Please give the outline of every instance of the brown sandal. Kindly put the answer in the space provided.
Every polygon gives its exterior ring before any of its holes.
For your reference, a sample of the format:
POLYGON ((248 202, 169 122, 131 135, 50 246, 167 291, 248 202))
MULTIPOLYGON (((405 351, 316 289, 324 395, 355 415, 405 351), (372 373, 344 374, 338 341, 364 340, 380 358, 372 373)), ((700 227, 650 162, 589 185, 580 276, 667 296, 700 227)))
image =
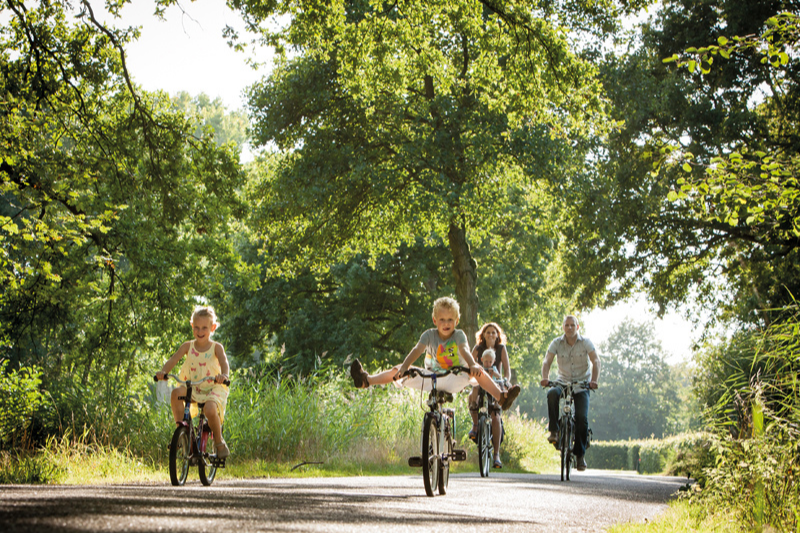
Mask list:
POLYGON ((351 376, 354 382, 355 388, 369 388, 368 374, 363 368, 359 360, 355 359, 351 364, 350 371, 351 376))

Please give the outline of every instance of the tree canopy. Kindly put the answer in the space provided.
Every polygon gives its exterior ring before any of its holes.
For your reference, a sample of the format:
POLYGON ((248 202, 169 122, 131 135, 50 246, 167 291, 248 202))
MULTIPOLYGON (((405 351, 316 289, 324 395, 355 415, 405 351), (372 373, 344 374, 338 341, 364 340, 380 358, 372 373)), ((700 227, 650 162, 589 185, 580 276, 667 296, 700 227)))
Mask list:
POLYGON ((124 63, 124 47, 136 34, 135 30, 114 28, 97 22, 89 2, 81 2, 77 13, 65 2, 35 2, 33 6, 17 0, 3 3, 2 14, 10 20, 0 30, 0 113, 3 117, 0 138, 0 335, 5 358, 46 368, 44 380, 73 375, 84 381, 95 375, 136 375, 174 349, 176 338, 186 334, 191 306, 215 281, 219 264, 237 262, 224 236, 243 211, 234 191, 244 182, 235 148, 217 145, 210 130, 201 131, 164 95, 141 92, 124 63))
POLYGON ((627 52, 608 55, 602 70, 604 85, 613 105, 612 116, 624 126, 612 133, 606 152, 599 152, 597 172, 586 176, 599 193, 581 204, 568 226, 569 235, 585 237, 569 261, 568 281, 583 288, 579 300, 585 305, 614 301, 642 289, 664 310, 667 305, 691 301, 699 306, 715 310, 712 318, 737 320, 746 323, 769 323, 768 314, 753 310, 782 307, 797 293, 797 181, 796 177, 798 69, 788 55, 797 41, 796 16, 780 13, 791 8, 792 2, 719 2, 713 0, 700 2, 666 1, 655 17, 641 27, 641 36, 627 52), (614 214, 598 225, 586 216, 599 210, 614 214), (597 277, 617 280, 620 284, 608 295, 597 277))
MULTIPOLYGON (((361 253, 374 259, 422 238, 427 245, 442 240, 452 271, 454 291, 462 307, 462 327, 471 335, 477 329, 479 267, 474 249, 493 239, 503 251, 519 243, 509 236, 529 235, 534 244, 520 247, 531 254, 525 261, 538 264, 556 261, 557 232, 553 224, 557 207, 550 194, 584 163, 581 140, 603 129, 600 87, 593 64, 573 52, 560 11, 527 2, 476 2, 460 1, 358 2, 237 2, 254 26, 276 15, 289 15, 289 23, 279 30, 262 30, 264 40, 287 52, 264 82, 251 88, 249 100, 255 141, 264 145, 274 143, 285 154, 259 188, 258 222, 272 265, 288 272, 304 266, 319 269, 361 253)), ((494 266, 519 255, 514 253, 491 257, 494 266)), ((587 29, 596 19, 586 14, 587 29)))

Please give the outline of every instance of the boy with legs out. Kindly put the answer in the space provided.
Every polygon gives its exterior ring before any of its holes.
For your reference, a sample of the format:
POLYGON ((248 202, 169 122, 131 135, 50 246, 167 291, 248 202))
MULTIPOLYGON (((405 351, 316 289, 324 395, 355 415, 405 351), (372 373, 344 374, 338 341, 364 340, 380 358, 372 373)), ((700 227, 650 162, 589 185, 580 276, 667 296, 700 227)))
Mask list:
POLYGON ((432 316, 434 327, 423 332, 418 342, 405 358, 402 364, 374 375, 368 375, 357 358, 351 365, 351 375, 357 388, 366 388, 372 385, 384 385, 399 379, 421 355, 425 354, 425 367, 430 370, 446 370, 459 365, 469 367, 469 376, 461 374, 464 383, 460 390, 468 385, 469 377, 473 377, 485 390, 495 398, 504 410, 510 408, 520 391, 519 386, 514 386, 506 392, 502 391, 487 373, 476 362, 470 353, 465 333, 456 327, 460 317, 460 306, 454 298, 444 297, 434 301, 432 316))

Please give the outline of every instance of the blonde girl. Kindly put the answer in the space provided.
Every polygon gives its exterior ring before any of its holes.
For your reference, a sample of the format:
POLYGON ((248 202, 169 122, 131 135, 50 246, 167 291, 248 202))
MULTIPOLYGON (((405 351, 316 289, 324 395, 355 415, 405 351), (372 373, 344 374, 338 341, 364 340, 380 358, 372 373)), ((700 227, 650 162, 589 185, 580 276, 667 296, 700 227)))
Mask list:
MULTIPOLYGON (((218 458, 223 458, 229 456, 229 450, 222 436, 222 427, 229 388, 222 384, 228 377, 229 365, 224 348, 220 343, 211 340, 212 335, 219 325, 214 309, 209 306, 196 307, 191 317, 194 340, 184 342, 156 375, 157 379, 166 379, 166 375, 182 358, 186 357, 179 373, 180 379, 194 381, 209 377, 214 377, 214 382, 205 382, 193 388, 192 400, 201 403, 205 403, 204 411, 213 434, 218 458)), ((181 423, 185 409, 184 401, 179 398, 186 395, 186 386, 181 386, 174 389, 171 396, 171 406, 176 423, 181 423)))

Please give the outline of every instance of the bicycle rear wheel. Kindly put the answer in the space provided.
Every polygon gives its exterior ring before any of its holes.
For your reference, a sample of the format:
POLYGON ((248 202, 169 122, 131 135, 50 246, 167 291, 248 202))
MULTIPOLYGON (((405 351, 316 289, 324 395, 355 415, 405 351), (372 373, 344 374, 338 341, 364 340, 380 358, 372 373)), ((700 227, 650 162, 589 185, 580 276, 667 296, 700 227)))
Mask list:
POLYGON ((215 442, 213 438, 213 434, 209 431, 209 435, 207 440, 205 452, 199 462, 198 467, 198 471, 200 479, 203 485, 209 486, 213 483, 218 468, 212 464, 209 459, 209 456, 216 454, 216 449, 215 442), (207 465, 205 461, 209 461, 207 465))
POLYGON ((184 485, 187 478, 191 456, 191 441, 189 429, 181 424, 174 432, 170 446, 169 462, 170 478, 173 486, 180 486, 184 485))
POLYGON ((423 478, 426 494, 431 497, 434 497, 434 492, 438 487, 440 470, 438 429, 435 416, 431 413, 426 413, 424 417, 422 431, 422 451, 421 455, 423 474, 423 478))
POLYGON ((481 414, 479 418, 478 427, 478 434, 477 438, 478 444, 478 452, 479 470, 482 477, 488 477, 491 469, 492 453, 492 446, 491 423, 489 417, 485 414, 481 414))

